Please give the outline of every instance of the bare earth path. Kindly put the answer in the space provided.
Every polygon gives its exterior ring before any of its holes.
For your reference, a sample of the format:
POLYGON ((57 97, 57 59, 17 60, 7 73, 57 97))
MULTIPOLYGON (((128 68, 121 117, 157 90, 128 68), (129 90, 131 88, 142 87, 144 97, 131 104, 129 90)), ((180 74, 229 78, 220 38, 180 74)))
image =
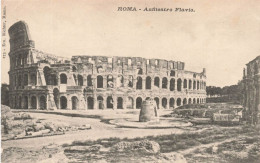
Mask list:
MULTIPOLYGON (((52 114, 38 113, 29 113, 34 117, 41 119, 50 119, 54 121, 61 121, 66 122, 70 124, 75 124, 79 125, 90 124, 92 128, 91 130, 87 130, 75 131, 69 132, 63 135, 52 136, 24 139, 4 141, 2 143, 2 148, 4 149, 10 147, 20 147, 25 148, 23 147, 34 148, 40 148, 43 146, 53 143, 60 145, 78 140, 84 141, 85 140, 96 140, 100 138, 106 138, 113 137, 124 138, 126 137, 131 138, 138 137, 142 137, 150 135, 159 135, 175 133, 178 134, 182 133, 186 130, 174 128, 168 129, 144 129, 122 128, 117 128, 115 125, 107 124, 98 119, 82 117, 72 117, 61 115, 52 114)), ((113 117, 112 112, 109 116, 113 117)), ((105 112, 102 113, 106 114, 105 112)))

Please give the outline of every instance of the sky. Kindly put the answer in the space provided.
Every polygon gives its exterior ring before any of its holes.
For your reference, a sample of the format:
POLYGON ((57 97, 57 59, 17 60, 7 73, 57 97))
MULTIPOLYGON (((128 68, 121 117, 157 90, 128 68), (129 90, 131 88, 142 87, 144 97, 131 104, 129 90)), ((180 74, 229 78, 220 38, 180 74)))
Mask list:
MULTIPOLYGON (((260 1, 254 0, 213 0, 209 1, 201 0, 112 0, 76 0, 78 1, 67 0, 2 0, 2 8, 6 6, 6 25, 7 29, 13 24, 18 21, 23 20, 28 24, 31 36, 35 43, 36 49, 59 56, 69 57, 75 55, 129 56, 138 57, 164 59, 185 62, 185 69, 189 71, 202 72, 202 68, 206 68, 207 74, 207 85, 224 87, 223 86, 236 84, 242 77, 245 64, 257 57, 260 53, 260 1), (149 12, 141 11, 146 7, 151 8, 155 7, 160 8, 192 8, 196 12, 149 12), (128 11, 123 12, 117 11, 119 7, 136 7, 138 11, 134 12, 128 11)), ((9 72, 9 56, 5 58, 1 58, 1 83, 9 83, 8 70, 9 72)), ((10 40, 7 34, 3 39, 10 40)), ((9 53, 9 43, 8 46, 4 47, 9 53)))

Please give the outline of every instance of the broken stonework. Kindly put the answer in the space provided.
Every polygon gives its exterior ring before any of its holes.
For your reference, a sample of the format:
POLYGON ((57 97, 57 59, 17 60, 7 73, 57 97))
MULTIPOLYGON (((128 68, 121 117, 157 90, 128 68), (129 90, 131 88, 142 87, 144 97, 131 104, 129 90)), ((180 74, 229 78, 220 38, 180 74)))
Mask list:
POLYGON ((159 121, 159 117, 156 103, 153 99, 149 99, 145 100, 142 104, 142 106, 139 117, 139 122, 157 121, 159 121))

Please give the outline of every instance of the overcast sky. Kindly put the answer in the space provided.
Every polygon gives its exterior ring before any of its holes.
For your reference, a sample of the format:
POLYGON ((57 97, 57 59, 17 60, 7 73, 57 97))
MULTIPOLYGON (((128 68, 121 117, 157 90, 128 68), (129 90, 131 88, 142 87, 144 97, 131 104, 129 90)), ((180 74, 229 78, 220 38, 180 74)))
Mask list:
MULTIPOLYGON (((235 84, 242 79, 242 73, 246 63, 260 55, 260 1, 254 0, 188 0, 184 2, 181 0, 125 0, 118 1, 98 0, 79 0, 75 1, 71 0, 29 0, 23 1, 13 0, 9 0, 1 7, 6 6, 7 12, 6 26, 8 28, 16 22, 22 20, 26 21, 29 27, 32 38, 35 42, 36 48, 40 50, 60 56, 87 55, 120 56, 129 56, 165 59, 185 62, 185 69, 190 71, 201 72, 203 68, 207 68, 207 85, 222 86, 235 84), (196 11, 191 13, 179 12, 148 12, 142 11, 145 7, 172 8, 192 8, 196 11), (117 7, 136 7, 138 12, 119 12, 117 7)), ((9 83, 8 71, 9 71, 9 57, 2 59, 2 82, 9 83)), ((9 44, 5 49, 9 53, 9 44)), ((8 42, 9 38, 7 35, 6 39, 8 42)))

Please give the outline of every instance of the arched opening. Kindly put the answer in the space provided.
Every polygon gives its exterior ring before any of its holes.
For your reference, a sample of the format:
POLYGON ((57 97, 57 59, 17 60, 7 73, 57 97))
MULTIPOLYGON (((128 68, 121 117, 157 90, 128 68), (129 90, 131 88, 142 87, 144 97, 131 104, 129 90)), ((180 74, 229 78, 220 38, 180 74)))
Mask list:
POLYGON ((59 108, 59 89, 58 88, 54 88, 53 91, 54 101, 57 108, 58 110, 59 108))
POLYGON ((196 99, 194 97, 193 102, 193 104, 196 104, 196 99))
POLYGON ((23 109, 28 109, 28 97, 26 96, 24 96, 23 101, 23 109))
POLYGON ((184 87, 186 90, 187 86, 187 81, 188 80, 184 79, 184 87))
POLYGON ((22 86, 22 76, 20 74, 18 77, 18 86, 22 86))
POLYGON ((13 106, 14 104, 13 108, 16 109, 17 107, 17 98, 18 97, 14 96, 14 102, 13 106))
POLYGON ((112 75, 108 75, 107 78, 107 88, 114 88, 113 76, 112 75))
POLYGON ((146 89, 151 89, 151 78, 152 77, 148 76, 146 78, 146 89))
POLYGON ((167 89, 167 83, 168 81, 166 77, 165 76, 162 80, 162 87, 163 89, 167 89))
POLYGON ((118 97, 117 100, 117 109, 123 109, 123 98, 122 97, 118 97))
POLYGON ((67 109, 67 98, 65 96, 61 96, 60 99, 60 108, 63 109, 67 109))
MULTIPOLYGON (((31 83, 31 85, 36 85, 37 81, 36 76, 34 73, 30 75, 31 83)), ((18 78, 18 83, 19 83, 19 79, 18 78)), ((19 85, 19 84, 18 84, 18 85, 19 85)))
POLYGON ((104 101, 102 96, 98 96, 97 98, 98 104, 98 109, 104 109, 104 102, 103 104, 104 101))
POLYGON ((107 99, 107 108, 109 109, 113 109, 113 100, 112 96, 108 96, 107 99))
POLYGON ((200 102, 198 97, 197 102, 198 105, 200 102))
POLYGON ((138 75, 142 75, 143 73, 143 72, 142 68, 137 68, 137 73, 138 75))
POLYGON ((157 107, 157 109, 161 108, 159 106, 159 99, 160 98, 156 97, 154 99, 156 103, 157 107))
POLYGON ((82 75, 78 75, 78 84, 79 86, 83 86, 83 76, 82 75))
POLYGON ((99 75, 98 77, 97 75, 97 88, 103 88, 103 77, 99 75))
POLYGON ((182 81, 183 80, 179 79, 177 81, 177 91, 182 91, 182 81))
POLYGON ((41 96, 40 99, 40 109, 43 109, 41 110, 46 109, 47 109, 46 106, 46 97, 45 96, 41 96))
POLYGON ((200 82, 198 80, 197 82, 197 90, 199 90, 199 86, 200 82))
POLYGON ((174 91, 175 89, 175 79, 172 78, 170 81, 170 91, 174 91))
POLYGON ((190 98, 189 97, 188 104, 191 104, 192 103, 192 99, 190 98))
POLYGON ((19 106, 18 105, 19 109, 22 109, 22 97, 20 95, 18 98, 19 104, 18 102, 19 106))
POLYGON ((142 89, 142 78, 138 76, 137 78, 136 89, 142 89))
POLYGON ((89 75, 87 77, 87 86, 93 86, 92 81, 92 77, 93 76, 89 75))
POLYGON ((74 74, 73 73, 73 77, 76 85, 77 84, 78 84, 77 80, 77 76, 74 74))
POLYGON ((117 82, 117 87, 124 87, 124 79, 122 75, 118 75, 117 82))
POLYGON ((186 105, 187 103, 187 99, 185 97, 183 100, 183 105, 186 105))
POLYGON ((177 106, 181 106, 181 98, 178 98, 177 101, 177 106))
POLYGON ((67 78, 66 74, 62 73, 61 75, 60 73, 60 83, 63 84, 67 84, 67 78))
POLYGON ((171 76, 175 76, 175 71, 171 70, 170 75, 171 76))
POLYGON ((196 88, 196 81, 193 81, 193 90, 197 89, 196 88))
POLYGON ((134 101, 132 97, 128 97, 127 104, 127 109, 133 109, 134 107, 134 101))
POLYGON ((94 101, 93 97, 88 97, 87 99, 87 103, 88 109, 94 109, 94 101))
POLYGON ((170 105, 170 108, 174 108, 175 101, 174 98, 170 98, 170 103, 169 101, 170 105))
POLYGON ((74 66, 72 66, 72 72, 76 72, 77 70, 78 69, 74 66))
POLYGON ((166 98, 162 98, 162 107, 165 109, 167 109, 167 99, 166 98))
POLYGON ((100 73, 104 72, 103 71, 103 67, 102 66, 98 66, 97 68, 97 72, 100 73))
POLYGON ((193 81, 189 80, 189 89, 193 88, 192 87, 192 82, 193 81))
POLYGON ((155 77, 154 80, 154 86, 158 87, 159 89, 160 82, 160 78, 159 77, 155 77))
POLYGON ((141 109, 142 105, 142 98, 140 97, 139 96, 136 100, 136 109, 141 109))
POLYGON ((31 108, 33 109, 37 109, 37 100, 35 96, 32 96, 31 99, 31 108))
POLYGON ((74 96, 71 98, 72 104, 72 110, 77 110, 79 108, 79 104, 78 99, 76 96, 74 96))
POLYGON ((129 76, 128 81, 128 87, 132 88, 133 86, 133 76, 129 76))
POLYGON ((43 70, 45 79, 46 85, 50 85, 50 79, 49 81, 51 73, 51 69, 47 66, 45 66, 43 70))
POLYGON ((28 74, 24 74, 24 86, 27 86, 28 84, 28 74))

